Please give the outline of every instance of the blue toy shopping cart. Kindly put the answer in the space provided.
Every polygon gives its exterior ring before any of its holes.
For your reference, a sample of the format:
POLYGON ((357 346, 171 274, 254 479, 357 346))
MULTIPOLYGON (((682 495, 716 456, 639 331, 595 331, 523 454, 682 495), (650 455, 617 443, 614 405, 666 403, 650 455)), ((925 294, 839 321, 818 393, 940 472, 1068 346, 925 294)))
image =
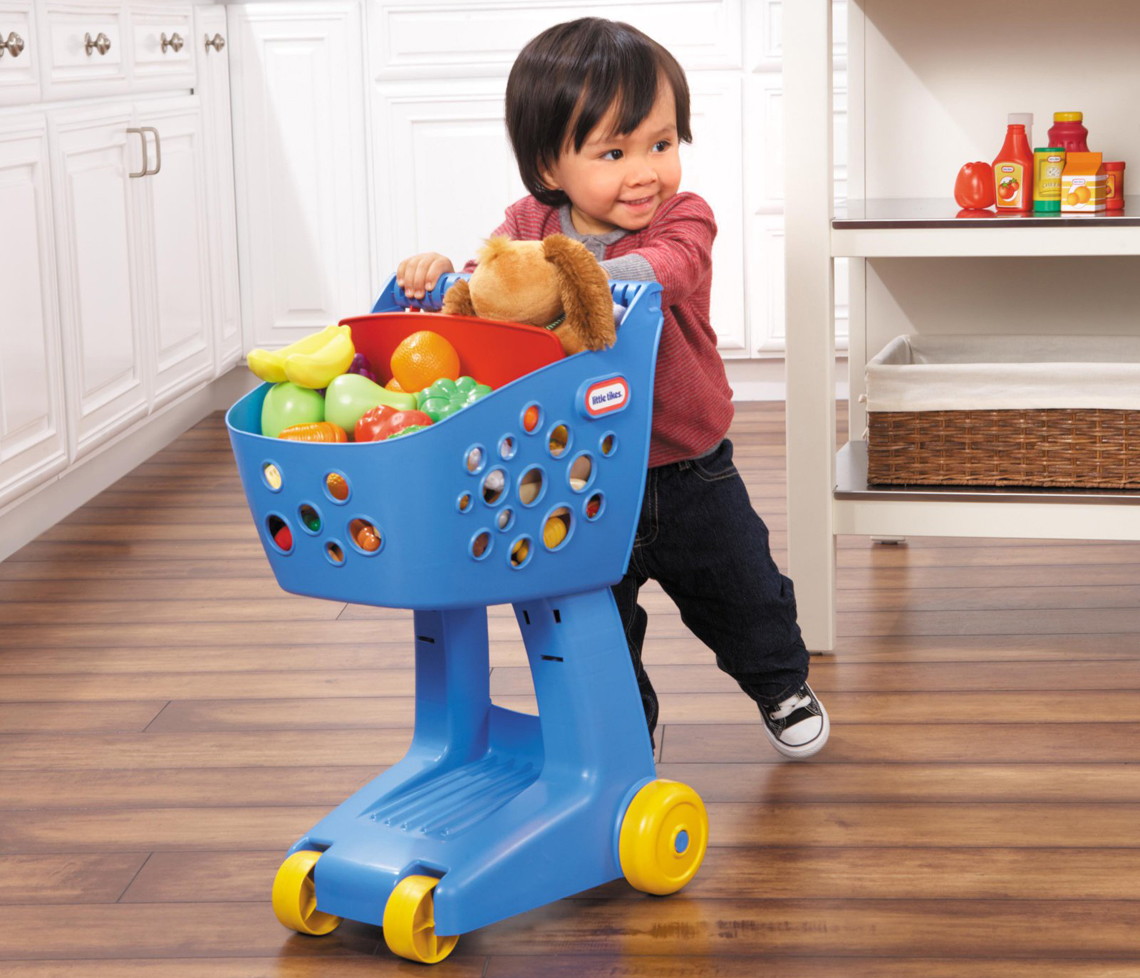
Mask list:
POLYGON ((226 414, 243 486, 268 559, 282 588, 299 594, 414 610, 416 696, 413 739, 405 756, 323 818, 291 848, 273 883, 273 907, 281 923, 304 934, 327 934, 344 918, 380 925, 392 952, 430 964, 445 959, 463 933, 623 876, 639 891, 675 893, 695 875, 707 849, 707 816, 699 795, 686 785, 658 778, 624 634, 610 587, 625 573, 646 479, 656 351, 662 324, 657 283, 611 283, 619 336, 613 348, 564 358, 555 336, 538 328, 408 309, 411 304, 435 311, 456 276, 447 276, 423 303, 410 303, 392 280, 369 315, 349 319, 355 346, 377 364, 408 334, 426 328, 447 336, 459 351, 462 372, 491 385, 495 391, 425 430, 381 442, 316 445, 262 436, 261 411, 269 383, 245 395, 226 414), (491 703, 486 606, 511 602, 527 653, 538 709, 535 716, 491 703))

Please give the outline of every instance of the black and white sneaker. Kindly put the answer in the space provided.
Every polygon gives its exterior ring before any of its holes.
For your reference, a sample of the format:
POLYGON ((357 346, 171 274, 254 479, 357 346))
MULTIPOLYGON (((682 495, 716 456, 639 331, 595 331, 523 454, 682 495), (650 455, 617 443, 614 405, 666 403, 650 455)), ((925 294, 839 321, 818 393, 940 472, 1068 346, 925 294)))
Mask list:
POLYGON ((826 710, 806 683, 794 693, 772 708, 761 707, 760 711, 764 720, 766 735, 777 751, 790 758, 801 759, 814 755, 825 745, 829 736, 829 718, 826 710))

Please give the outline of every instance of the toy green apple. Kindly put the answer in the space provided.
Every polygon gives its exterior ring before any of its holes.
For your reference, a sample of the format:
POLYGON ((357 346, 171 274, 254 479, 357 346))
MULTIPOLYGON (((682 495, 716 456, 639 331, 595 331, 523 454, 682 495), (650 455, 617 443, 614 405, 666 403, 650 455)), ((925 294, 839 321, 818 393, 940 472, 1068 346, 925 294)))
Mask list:
POLYGON ((417 408, 415 394, 391 391, 361 375, 348 373, 332 378, 325 392, 325 420, 329 420, 350 432, 354 431, 357 422, 369 409, 386 404, 398 410, 409 410, 417 408))
POLYGON ((292 425, 316 422, 324 420, 324 400, 318 391, 306 388, 287 381, 275 384, 267 391, 262 407, 261 418, 262 434, 271 437, 277 437, 283 429, 292 425))

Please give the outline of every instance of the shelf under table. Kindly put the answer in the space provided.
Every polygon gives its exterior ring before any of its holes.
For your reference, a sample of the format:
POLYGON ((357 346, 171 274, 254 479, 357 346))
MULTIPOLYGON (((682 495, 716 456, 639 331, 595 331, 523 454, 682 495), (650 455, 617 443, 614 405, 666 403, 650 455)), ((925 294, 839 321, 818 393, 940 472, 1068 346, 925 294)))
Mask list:
POLYGON ((885 537, 924 536, 1115 540, 1140 540, 1140 491, 1097 489, 1044 489, 1011 487, 867 486, 867 444, 859 440, 842 445, 836 457, 836 485, 833 495, 834 533, 885 537))

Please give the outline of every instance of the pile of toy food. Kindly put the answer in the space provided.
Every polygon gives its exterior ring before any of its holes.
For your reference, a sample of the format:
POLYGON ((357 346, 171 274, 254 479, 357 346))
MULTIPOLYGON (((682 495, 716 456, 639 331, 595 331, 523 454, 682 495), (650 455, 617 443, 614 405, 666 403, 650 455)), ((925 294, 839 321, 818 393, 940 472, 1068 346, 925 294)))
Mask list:
POLYGON ((955 186, 955 200, 966 211, 980 211, 995 206, 997 213, 1070 214, 1089 214, 1119 211, 1124 207, 1124 161, 1104 160, 1104 153, 1088 151, 1087 132, 1081 112, 1058 112, 1053 114, 1053 125, 1047 132, 1047 146, 1032 148, 1032 113, 1009 114, 1005 140, 992 164, 981 161, 966 164, 960 169, 955 186))
POLYGON ((389 379, 382 384, 376 367, 355 350, 349 325, 332 325, 278 351, 255 349, 247 354, 247 365, 257 377, 274 385, 266 392, 261 415, 262 435, 287 439, 331 443, 377 441, 413 433, 454 414, 492 390, 469 376, 459 376, 460 359, 449 340, 428 329, 409 334, 393 351, 388 368, 389 379))

